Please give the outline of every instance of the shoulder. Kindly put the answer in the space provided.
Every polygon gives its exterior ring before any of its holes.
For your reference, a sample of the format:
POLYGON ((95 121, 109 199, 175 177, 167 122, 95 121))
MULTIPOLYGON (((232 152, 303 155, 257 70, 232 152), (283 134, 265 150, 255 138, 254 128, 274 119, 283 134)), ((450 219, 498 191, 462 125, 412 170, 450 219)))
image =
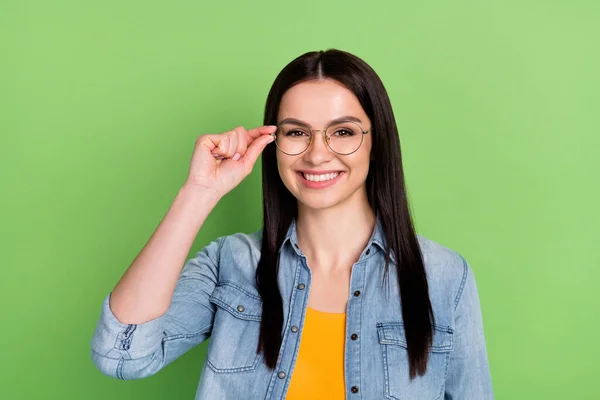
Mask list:
POLYGON ((422 235, 417 233, 418 242, 420 246, 428 281, 429 289, 431 297, 443 297, 443 302, 451 302, 455 307, 459 300, 467 278, 470 272, 470 268, 464 257, 458 252, 422 235))
POLYGON ((262 238, 262 228, 250 233, 245 233, 239 232, 217 238, 222 242, 223 247, 227 246, 231 247, 242 248, 249 250, 251 250, 254 248, 260 250, 262 238))
POLYGON ((226 236, 220 238, 221 242, 221 256, 230 256, 240 258, 247 260, 257 257, 260 257, 261 246, 262 242, 262 229, 249 233, 236 233, 226 236))
POLYGON ((218 243, 218 264, 219 268, 218 277, 218 281, 222 283, 227 282, 244 286, 254 286, 255 278, 256 268, 260 259, 262 238, 262 229, 249 233, 237 233, 217 238, 214 243, 218 243))

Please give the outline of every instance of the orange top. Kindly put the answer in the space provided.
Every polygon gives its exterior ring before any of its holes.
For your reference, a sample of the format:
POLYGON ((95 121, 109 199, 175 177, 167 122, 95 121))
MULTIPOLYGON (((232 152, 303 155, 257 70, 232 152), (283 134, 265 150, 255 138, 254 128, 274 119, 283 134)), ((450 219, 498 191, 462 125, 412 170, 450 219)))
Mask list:
POLYGON ((344 364, 345 328, 346 313, 331 313, 320 311, 307 307, 306 315, 297 359, 293 371, 287 394, 286 400, 345 400, 344 364))

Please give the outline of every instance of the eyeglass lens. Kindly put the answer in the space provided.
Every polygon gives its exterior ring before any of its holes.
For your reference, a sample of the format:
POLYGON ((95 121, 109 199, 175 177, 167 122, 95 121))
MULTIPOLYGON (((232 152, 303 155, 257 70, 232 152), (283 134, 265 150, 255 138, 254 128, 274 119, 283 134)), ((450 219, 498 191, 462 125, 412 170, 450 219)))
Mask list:
MULTIPOLYGON (((339 154, 350 154, 356 151, 362 143, 363 137, 362 130, 359 125, 353 122, 342 122, 333 124, 327 127, 325 134, 327 143, 331 150, 339 154)), ((285 123, 278 126, 276 134, 276 146, 283 152, 290 155, 296 155, 302 153, 307 150, 311 142, 311 138, 313 134, 309 128, 301 125, 289 123, 285 123)))

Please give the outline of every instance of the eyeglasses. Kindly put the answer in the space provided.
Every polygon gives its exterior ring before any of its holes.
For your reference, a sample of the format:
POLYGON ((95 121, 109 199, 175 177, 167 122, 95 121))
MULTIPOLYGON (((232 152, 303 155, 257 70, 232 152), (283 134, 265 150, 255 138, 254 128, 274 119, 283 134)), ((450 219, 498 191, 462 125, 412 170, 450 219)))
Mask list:
POLYGON ((328 126, 324 130, 313 130, 301 124, 293 123, 284 123, 277 126, 277 131, 273 134, 277 148, 282 152, 288 155, 297 155, 301 154, 307 150, 312 142, 314 137, 313 132, 324 131, 324 139, 328 147, 335 153, 341 155, 348 155, 357 151, 360 147, 363 141, 363 136, 372 130, 363 131, 361 127, 356 123, 351 121, 342 122, 335 122, 328 126))

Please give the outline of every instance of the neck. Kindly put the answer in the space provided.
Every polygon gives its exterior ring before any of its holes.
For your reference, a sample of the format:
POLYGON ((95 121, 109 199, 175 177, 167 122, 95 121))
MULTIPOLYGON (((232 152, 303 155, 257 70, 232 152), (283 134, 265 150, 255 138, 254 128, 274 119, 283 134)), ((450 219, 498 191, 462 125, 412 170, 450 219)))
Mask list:
POLYGON ((376 223, 376 216, 369 204, 365 192, 363 196, 327 209, 312 209, 299 204, 296 228, 299 246, 306 257, 312 270, 327 274, 334 273, 349 269, 357 260, 369 241, 376 223))

